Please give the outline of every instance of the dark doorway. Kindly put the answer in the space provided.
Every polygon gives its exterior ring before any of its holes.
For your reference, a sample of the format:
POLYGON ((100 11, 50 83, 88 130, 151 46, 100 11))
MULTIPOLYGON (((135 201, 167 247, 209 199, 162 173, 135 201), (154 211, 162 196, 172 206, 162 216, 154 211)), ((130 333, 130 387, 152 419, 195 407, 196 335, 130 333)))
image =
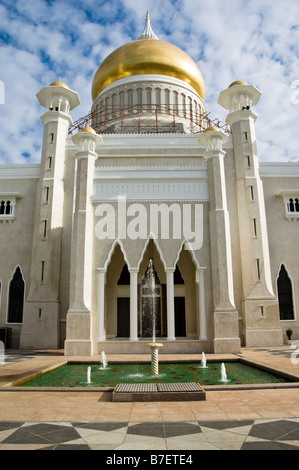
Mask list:
POLYGON ((185 297, 176 297, 174 298, 175 318, 175 336, 178 337, 185 337, 186 335, 186 324, 185 303, 185 297))
POLYGON ((294 314, 293 299, 292 286, 291 281, 284 265, 282 265, 277 283, 278 296, 279 304, 280 316, 280 320, 294 320, 294 314))
POLYGON ((25 286, 23 278, 20 267, 18 266, 15 271, 9 287, 8 315, 8 323, 22 323, 23 317, 24 295, 25 286))
POLYGON ((122 271, 120 275, 120 277, 117 284, 120 285, 130 285, 130 274, 128 269, 127 264, 125 264, 122 271))
POLYGON ((117 337, 126 338, 130 337, 130 298, 123 297, 119 297, 117 300, 117 337))

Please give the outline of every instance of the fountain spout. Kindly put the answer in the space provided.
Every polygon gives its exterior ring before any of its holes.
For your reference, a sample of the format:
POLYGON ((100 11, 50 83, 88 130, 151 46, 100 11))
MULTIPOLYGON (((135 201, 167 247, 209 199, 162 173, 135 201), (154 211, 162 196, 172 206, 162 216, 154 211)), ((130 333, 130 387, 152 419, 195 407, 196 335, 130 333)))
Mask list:
POLYGON ((207 363, 204 351, 202 354, 201 365, 202 368, 207 368, 207 363))
POLYGON ((87 383, 90 384, 91 382, 91 367, 88 367, 87 370, 87 383))
POLYGON ((106 368, 108 364, 108 363, 105 352, 103 350, 101 354, 101 358, 102 368, 105 369, 106 369, 106 368))
POLYGON ((158 375, 159 373, 159 361, 158 356, 159 348, 164 346, 163 345, 163 344, 153 342, 155 343, 149 343, 148 345, 151 349, 151 371, 152 375, 158 375))
POLYGON ((226 370, 225 365, 226 364, 222 363, 221 368, 221 382, 226 383, 230 381, 228 380, 226 370))

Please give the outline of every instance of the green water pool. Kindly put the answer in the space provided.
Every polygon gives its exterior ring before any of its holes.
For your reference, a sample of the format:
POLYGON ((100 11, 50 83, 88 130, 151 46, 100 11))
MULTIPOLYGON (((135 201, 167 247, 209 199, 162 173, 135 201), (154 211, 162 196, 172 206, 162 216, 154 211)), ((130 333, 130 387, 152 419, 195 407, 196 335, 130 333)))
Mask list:
MULTIPOLYGON (((201 363, 159 363, 159 376, 152 376, 150 363, 140 363, 136 364, 120 363, 109 363, 105 370, 101 364, 68 364, 41 375, 34 379, 22 384, 22 387, 114 387, 118 384, 123 383, 176 383, 195 382, 199 383, 203 386, 208 385, 222 385, 221 378, 221 363, 208 363, 206 369, 201 368, 201 363), (90 375, 90 383, 87 382, 87 370, 89 366, 91 368, 90 375)), ((264 384, 285 383, 290 382, 282 377, 240 362, 227 362, 225 364, 228 382, 225 385, 252 384, 264 384)))

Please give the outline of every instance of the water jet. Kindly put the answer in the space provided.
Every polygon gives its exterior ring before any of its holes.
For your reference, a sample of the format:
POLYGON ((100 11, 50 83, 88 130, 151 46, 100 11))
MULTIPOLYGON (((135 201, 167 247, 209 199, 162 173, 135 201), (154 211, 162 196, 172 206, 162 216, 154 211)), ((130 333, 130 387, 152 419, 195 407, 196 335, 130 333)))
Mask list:
POLYGON ((227 377, 226 368, 224 363, 222 363, 221 366, 221 382, 224 383, 228 383, 229 381, 227 377))
POLYGON ((108 364, 108 363, 105 352, 103 350, 101 354, 101 359, 102 369, 106 369, 108 364))
POLYGON ((204 351, 202 354, 201 364, 201 368, 206 369, 207 367, 207 363, 204 351))
POLYGON ((87 369, 87 383, 90 384, 91 382, 91 369, 90 365, 87 369))

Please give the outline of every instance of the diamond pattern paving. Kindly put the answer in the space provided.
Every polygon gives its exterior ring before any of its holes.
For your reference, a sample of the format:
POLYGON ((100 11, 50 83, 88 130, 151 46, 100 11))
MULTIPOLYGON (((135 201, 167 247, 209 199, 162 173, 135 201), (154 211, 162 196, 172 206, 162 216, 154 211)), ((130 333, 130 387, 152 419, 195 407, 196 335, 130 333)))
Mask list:
POLYGON ((42 449, 53 450, 106 450, 145 449, 154 451, 158 449, 171 450, 177 449, 192 450, 216 449, 225 450, 299 450, 299 419, 280 419, 258 420, 167 422, 101 422, 97 423, 69 422, 54 423, 46 422, 37 423, 27 422, 0 421, 0 450, 38 450, 42 449))

